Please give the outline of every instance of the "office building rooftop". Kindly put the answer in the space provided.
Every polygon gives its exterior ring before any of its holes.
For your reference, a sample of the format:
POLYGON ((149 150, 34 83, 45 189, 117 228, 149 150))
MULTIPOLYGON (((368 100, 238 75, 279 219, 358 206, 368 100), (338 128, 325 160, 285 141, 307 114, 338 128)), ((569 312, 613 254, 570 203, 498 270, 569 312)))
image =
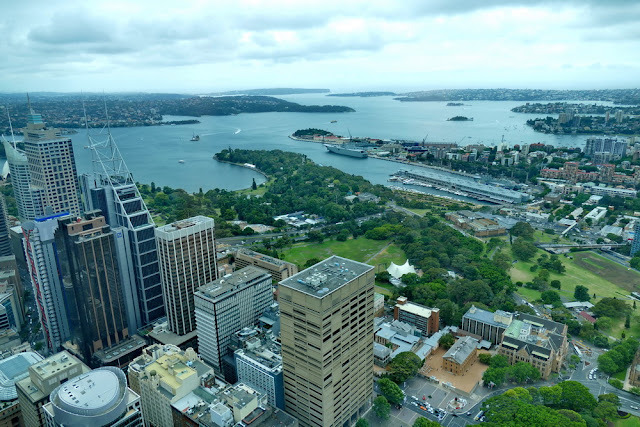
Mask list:
POLYGON ((320 299, 331 293, 358 277, 373 269, 372 266, 362 263, 337 256, 333 256, 321 262, 280 282, 280 285, 299 291, 320 299))
POLYGON ((252 266, 248 266, 244 268, 200 287, 197 291, 197 293, 209 299, 214 300, 237 288, 239 286, 257 279, 263 278, 264 280, 271 279, 270 273, 260 268, 252 266))
POLYGON ((15 385, 16 382, 28 376, 28 368, 32 365, 42 360, 42 356, 34 352, 26 352, 24 353, 20 353, 0 361, 0 401, 8 401, 17 399, 17 393, 15 385))

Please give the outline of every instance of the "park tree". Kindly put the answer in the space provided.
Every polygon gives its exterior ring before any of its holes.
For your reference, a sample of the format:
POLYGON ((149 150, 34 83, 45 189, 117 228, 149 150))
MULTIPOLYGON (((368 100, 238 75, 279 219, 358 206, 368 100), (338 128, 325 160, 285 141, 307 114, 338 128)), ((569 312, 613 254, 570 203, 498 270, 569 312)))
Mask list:
POLYGON ((440 427, 440 424, 434 421, 428 420, 428 419, 424 417, 420 417, 414 422, 413 427, 440 427))
POLYGON ((631 318, 630 314, 627 314, 626 317, 624 326, 626 330, 630 328, 631 318))
POLYGON ((506 356, 502 355, 494 355, 491 359, 490 363, 490 367, 493 368, 505 368, 510 366, 509 362, 506 356))
POLYGON ((393 380, 398 383, 403 382, 417 374, 422 365, 422 360, 414 353, 410 351, 400 353, 394 357, 389 366, 390 375, 393 380))
POLYGON ((368 427, 370 426, 368 421, 367 420, 363 418, 359 418, 356 423, 355 427, 368 427))
POLYGON ((451 333, 447 333, 440 337, 439 342, 438 340, 439 345, 443 347, 444 349, 448 349, 452 347, 455 342, 455 338, 451 333))
POLYGON ((505 381, 508 368, 493 368, 491 367, 485 371, 483 375, 482 379, 485 385, 488 386, 492 384, 497 387, 500 387, 505 381))
POLYGON ((380 418, 385 420, 390 417, 391 408, 390 404, 384 396, 379 396, 374 399, 373 405, 373 409, 376 416, 380 418))
POLYGON ((578 301, 584 302, 585 301, 589 301, 590 297, 588 288, 582 285, 578 285, 575 287, 574 294, 574 298, 578 301))
POLYGON ((527 240, 533 240, 535 230, 533 228, 528 222, 519 221, 512 227, 510 231, 511 235, 518 237, 521 237, 527 240))
POLYGON ((619 418, 618 414, 618 410, 617 406, 613 403, 606 401, 601 401, 593 410, 593 414, 598 418, 606 422, 613 422, 614 420, 619 418))
POLYGON ((403 402, 404 398, 404 393, 398 386, 398 385, 389 379, 383 378, 378 381, 378 384, 380 391, 387 401, 394 405, 403 402))
POLYGON ((521 361, 508 368, 508 375, 510 379, 514 382, 519 384, 523 384, 529 381, 536 381, 540 379, 540 373, 538 369, 537 369, 529 363, 521 361))
POLYGON ((478 354, 478 360, 482 363, 489 365, 490 362, 492 357, 490 353, 482 353, 478 354))
POLYGON ((576 381, 563 381, 558 384, 562 390, 562 397, 559 405, 561 408, 568 409, 575 411, 589 410, 593 410, 597 404, 596 398, 591 393, 589 389, 584 385, 576 381))
POLYGON ((534 257, 538 249, 530 242, 522 238, 517 238, 512 245, 512 252, 518 259, 523 261, 527 261, 534 257))
POLYGON ((623 300, 618 299, 614 298, 606 297, 601 299, 594 305, 593 312, 598 316, 605 316, 613 318, 623 318, 631 312, 631 307, 623 300))
POLYGON ((542 300, 544 304, 549 304, 554 306, 555 307, 559 307, 563 304, 562 303, 560 295, 556 291, 552 290, 548 290, 541 293, 541 300, 542 300))
POLYGON ((598 396, 598 402, 609 402, 613 404, 617 407, 621 407, 621 402, 619 396, 613 393, 605 393, 607 394, 602 394, 598 396))

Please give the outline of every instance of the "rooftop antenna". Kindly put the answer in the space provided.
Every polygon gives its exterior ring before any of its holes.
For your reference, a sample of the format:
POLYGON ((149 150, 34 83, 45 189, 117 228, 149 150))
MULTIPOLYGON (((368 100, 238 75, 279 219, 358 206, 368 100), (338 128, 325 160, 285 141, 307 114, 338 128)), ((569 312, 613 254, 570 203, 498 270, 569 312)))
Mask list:
POLYGON ((28 108, 29 108, 31 114, 34 114, 34 112, 31 105, 30 100, 29 94, 27 93, 28 108))
MULTIPOLYGON (((9 111, 9 107, 7 106, 5 106, 5 108, 7 112, 8 119, 10 127, 11 136, 12 136, 13 147, 14 149, 16 148, 16 144, 15 137, 12 126, 12 123, 9 111)), ((3 138, 4 140, 4 136, 3 134, 3 138)))

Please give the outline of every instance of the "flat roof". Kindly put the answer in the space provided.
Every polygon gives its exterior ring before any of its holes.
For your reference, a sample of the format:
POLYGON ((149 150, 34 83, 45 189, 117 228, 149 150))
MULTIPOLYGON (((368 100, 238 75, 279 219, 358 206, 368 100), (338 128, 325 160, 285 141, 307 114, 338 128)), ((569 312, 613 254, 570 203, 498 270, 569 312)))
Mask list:
POLYGON ((265 276, 264 280, 272 280, 271 274, 267 271, 258 267, 252 266, 248 266, 200 287, 196 293, 206 298, 214 300, 239 286, 265 276))
POLYGON ((360 276, 372 270, 372 266, 345 258, 337 256, 333 256, 280 282, 280 285, 296 290, 320 299, 331 293, 360 276))
POLYGON ((117 400, 122 387, 126 387, 126 384, 121 384, 117 375, 113 372, 109 370, 94 370, 82 375, 78 376, 64 384, 57 392, 59 400, 66 406, 81 411, 87 409, 98 409, 106 407, 111 407, 117 400))
POLYGON ((212 218, 200 215, 178 221, 156 228, 156 230, 165 233, 171 233, 180 230, 187 229, 196 225, 204 224, 209 223, 213 223, 214 221, 212 218))
POLYGON ((427 317, 427 318, 431 316, 432 310, 428 308, 412 303, 408 302, 404 304, 396 304, 397 307, 399 307, 399 310, 414 314, 423 317, 427 317))

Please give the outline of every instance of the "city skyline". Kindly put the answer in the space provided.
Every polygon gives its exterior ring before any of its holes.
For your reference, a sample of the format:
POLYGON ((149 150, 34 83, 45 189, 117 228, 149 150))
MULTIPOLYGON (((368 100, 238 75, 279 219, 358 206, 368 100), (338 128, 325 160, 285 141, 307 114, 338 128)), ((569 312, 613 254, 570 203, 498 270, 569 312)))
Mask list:
POLYGON ((637 87, 640 61, 634 54, 640 47, 640 5, 629 2, 564 1, 554 2, 491 1, 472 4, 460 2, 406 2, 401 5, 385 2, 311 2, 299 3, 282 0, 278 4, 257 1, 169 4, 143 1, 132 4, 124 2, 66 2, 62 5, 38 1, 0 6, 0 23, 5 33, 3 75, 0 92, 43 91, 131 91, 200 93, 262 87, 326 87, 336 92, 355 90, 385 90, 404 91, 446 88, 489 87, 586 89, 637 87))

